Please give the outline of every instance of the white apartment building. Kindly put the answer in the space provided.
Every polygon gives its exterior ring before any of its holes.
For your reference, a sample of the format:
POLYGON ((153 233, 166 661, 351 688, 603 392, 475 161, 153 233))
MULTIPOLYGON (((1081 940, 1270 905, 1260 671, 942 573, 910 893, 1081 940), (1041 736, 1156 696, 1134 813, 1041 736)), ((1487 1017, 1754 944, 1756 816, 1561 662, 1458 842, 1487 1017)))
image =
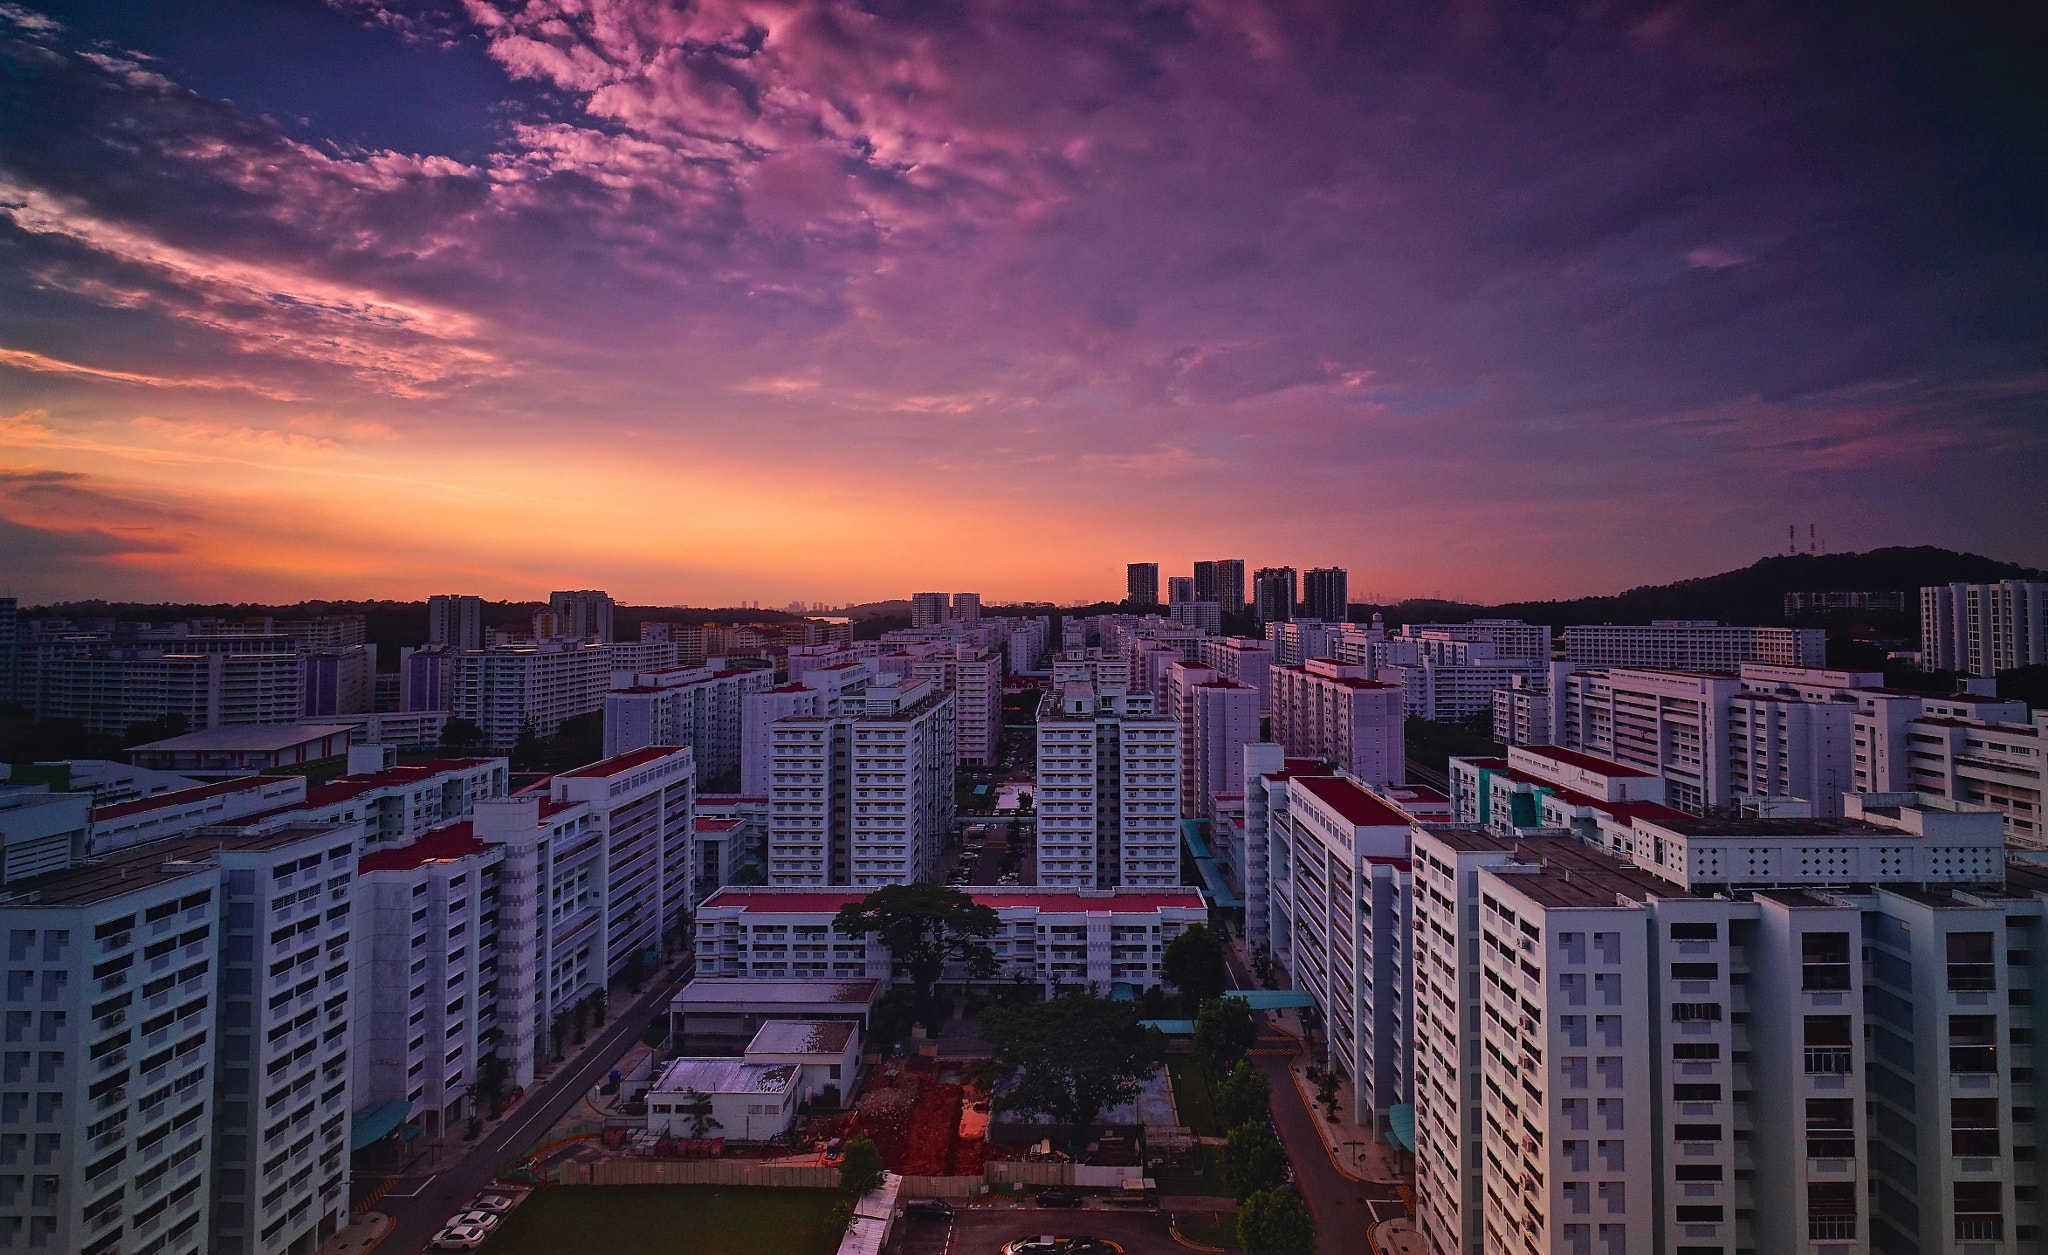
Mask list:
POLYGON ((1208 636, 1196 642, 1194 661, 1217 672, 1218 676, 1254 689, 1258 694, 1260 717, 1270 714, 1271 700, 1270 669, 1273 663, 1273 651, 1269 642, 1254 638, 1208 636))
MULTIPOLYGON (((1158 968, 1165 945, 1189 926, 1207 921, 1207 909, 1200 893, 1192 889, 1064 889, 976 890, 975 901, 996 910, 1002 925, 990 942, 999 970, 986 984, 997 988, 1020 980, 1034 983, 1048 996, 1073 988, 1108 995, 1120 984, 1136 991, 1163 983, 1158 968)), ((895 979, 894 963, 886 946, 877 938, 845 936, 831 926, 839 908, 860 901, 864 894, 844 889, 726 888, 710 897, 697 913, 697 971, 700 977, 895 979)), ((967 982, 965 969, 957 965, 944 976, 948 982, 967 982)))
POLYGON ((1415 831, 1419 1223, 1433 1250, 1822 1251, 2019 1251, 2039 1242, 2028 1026, 2013 1034, 2012 1021, 2030 1019, 2034 932, 2048 878, 2021 865, 2005 868, 1993 813, 1905 793, 1854 798, 1842 820, 1634 822, 1633 866, 1573 838, 1424 824, 1415 831), (1658 834, 1686 847, 1673 859, 1657 848, 1658 834))
POLYGON ((1175 662, 1166 679, 1164 704, 1179 726, 1181 814, 1189 817, 1212 818, 1217 794, 1241 794, 1243 787, 1243 746, 1260 740, 1259 696, 1255 689, 1220 676, 1211 668, 1175 662))
POLYGON ((455 652, 481 650, 483 644, 481 597, 466 595, 433 595, 428 598, 428 645, 441 647, 455 652))
POLYGON ((994 766, 1001 735, 1003 665, 999 653, 966 644, 932 649, 913 663, 910 675, 932 681, 939 690, 953 694, 955 710, 956 762, 961 767, 994 766))
POLYGON ((1924 665, 1930 669, 1956 671, 1979 676, 1995 676, 1999 671, 2023 666, 2048 664, 2048 581, 2010 580, 1987 584, 1957 583, 1920 589, 1924 665))
MULTIPOLYGON (((1042 886, 1086 888, 1174 886, 1179 880, 1180 727, 1170 716, 1157 712, 1150 694, 1128 692, 1122 685, 1075 678, 1062 681, 1056 667, 1055 684, 1040 704, 1036 734, 1037 877, 1042 886)), ((1078 662, 1066 664, 1071 675, 1085 676, 1090 669, 1078 662)))
POLYGON ((1463 623, 1415 623, 1402 626, 1401 636, 1411 638, 1436 638, 1488 644, 1492 647, 1491 657, 1506 660, 1517 660, 1547 663, 1551 661, 1553 650, 1552 628, 1548 625, 1526 623, 1522 620, 1482 618, 1463 623))
POLYGON ((394 1124, 417 1120, 428 1136, 454 1129, 464 1114, 463 1091, 478 1079, 483 1058, 498 1051, 499 935, 497 911, 505 846, 477 841, 470 824, 437 830, 405 845, 365 853, 358 864, 354 965, 361 986, 352 1016, 355 1043, 353 1078, 357 1110, 384 1109, 394 1124))
POLYGON ((1016 675, 1040 673, 1040 663, 1049 650, 1050 620, 1047 616, 1024 619, 1006 619, 998 621, 1004 630, 998 642, 1004 651, 1006 664, 1009 672, 1016 675))
POLYGON ((913 593, 911 600, 911 628, 924 628, 946 621, 950 616, 950 597, 948 593, 913 593))
POLYGON ((1304 618, 1287 622, 1270 622, 1265 625, 1265 637, 1271 647, 1274 664, 1281 666, 1299 666, 1312 659, 1332 658, 1344 624, 1304 618))
POLYGON ((451 717, 469 720, 484 731, 485 744, 494 749, 510 749, 526 728, 541 737, 555 734, 564 720, 602 710, 611 678, 611 650, 607 644, 560 639, 533 646, 467 652, 453 656, 448 698, 451 717))
POLYGON ((91 733, 120 736, 134 722, 179 715, 191 730, 246 724, 290 722, 299 717, 301 700, 301 661, 289 636, 224 637, 220 642, 197 636, 161 643, 80 650, 51 657, 37 678, 42 698, 39 717, 79 719, 91 733), (210 648, 217 642, 230 648, 210 648))
POLYGON ((979 593, 965 592, 957 592, 952 595, 948 618, 955 621, 970 622, 978 621, 981 616, 981 601, 979 593))
POLYGON ((791 715, 771 723, 772 758, 769 785, 768 877, 771 885, 906 884, 930 877, 941 844, 951 833, 954 814, 954 697, 925 680, 870 683, 857 707, 839 715, 791 715))
POLYGON ((697 752, 696 767, 706 781, 742 768, 745 696, 774 688, 774 673, 767 669, 705 667, 667 667, 646 671, 613 673, 611 689, 602 696, 601 705, 605 713, 605 751, 611 757, 648 746, 689 745, 697 752))
POLYGON ((1826 666, 1824 629, 1811 628, 1723 626, 1713 621, 1670 620, 1644 625, 1578 625, 1567 628, 1562 636, 1566 659, 1583 666, 1627 667, 1703 671, 1733 671, 1748 662, 1779 666, 1817 668, 1826 666))
POLYGON ((93 808, 86 851, 96 855, 135 845, 193 833, 202 828, 232 822, 243 817, 302 802, 308 793, 306 776, 247 776, 206 783, 138 800, 93 808))
POLYGON ((1268 941, 1277 964, 1316 1001, 1327 1039, 1328 1066, 1353 1082, 1359 1107, 1350 1115, 1361 1125, 1376 1129, 1391 1107, 1409 1101, 1412 1081, 1410 1053, 1414 1010, 1409 965, 1410 871, 1407 846, 1412 819, 1351 778, 1334 775, 1301 775, 1287 779, 1288 808, 1276 822, 1269 807, 1265 840, 1268 869, 1268 941))
POLYGON ((740 740, 741 750, 741 793, 766 798, 770 789, 773 755, 773 723, 788 716, 835 717, 855 708, 864 709, 864 690, 874 677, 872 664, 866 661, 822 666, 804 671, 798 681, 744 693, 741 698, 740 740))
POLYGON ((1211 635, 1219 634, 1222 630, 1222 608, 1219 603, 1186 601, 1171 604, 1167 609, 1167 619, 1191 630, 1211 635))
POLYGON ((1313 658, 1300 666, 1276 666, 1271 670, 1272 694, 1271 734, 1289 756, 1327 760, 1371 787, 1382 787, 1405 778, 1404 730, 1401 687, 1373 680, 1366 667, 1313 658))
POLYGON ((599 590, 552 591, 549 598, 549 611, 556 620, 558 632, 569 640, 610 643, 614 638, 615 603, 609 595, 599 590))
POLYGON ((1855 789, 1866 792, 1916 791, 2000 811, 2009 841, 2039 848, 2048 844, 2048 710, 2039 710, 2027 721, 1929 715, 1910 719, 1892 728, 1879 712, 1857 713, 1854 723, 1855 789))

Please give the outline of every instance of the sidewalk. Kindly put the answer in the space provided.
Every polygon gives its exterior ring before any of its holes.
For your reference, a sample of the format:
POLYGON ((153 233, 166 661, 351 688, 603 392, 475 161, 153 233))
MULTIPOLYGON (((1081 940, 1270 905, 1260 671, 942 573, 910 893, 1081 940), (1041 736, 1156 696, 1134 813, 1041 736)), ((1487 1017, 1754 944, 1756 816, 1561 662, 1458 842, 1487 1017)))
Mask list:
POLYGON ((1370 1231, 1371 1243, 1376 1255, 1423 1255, 1425 1246, 1413 1219, 1408 1217, 1401 1217, 1377 1223, 1370 1231))
MULTIPOLYGON (((1336 1092, 1337 1121, 1331 1122, 1317 1100, 1317 1086, 1307 1078, 1310 1058, 1305 1052, 1290 1059, 1287 1066, 1303 1102, 1314 1116, 1313 1122, 1333 1166, 1342 1175, 1357 1181, 1377 1183, 1408 1183, 1412 1176, 1402 1168, 1399 1150, 1375 1136, 1374 1130, 1358 1125, 1354 1088, 1348 1081, 1340 1082, 1336 1092)), ((1267 1011, 1269 1025, 1299 1040, 1306 1038, 1297 1012, 1291 1010, 1267 1011)))
POLYGON ((320 1248, 320 1255, 364 1255, 384 1240, 393 1227, 393 1222, 389 1216, 372 1211, 353 1216, 351 1223, 335 1234, 320 1248))

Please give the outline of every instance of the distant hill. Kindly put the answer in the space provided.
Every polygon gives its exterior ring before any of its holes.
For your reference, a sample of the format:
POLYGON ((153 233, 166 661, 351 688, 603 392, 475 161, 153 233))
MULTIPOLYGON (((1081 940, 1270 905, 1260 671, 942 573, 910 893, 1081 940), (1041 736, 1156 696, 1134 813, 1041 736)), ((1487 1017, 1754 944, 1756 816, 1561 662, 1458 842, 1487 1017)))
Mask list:
POLYGON ((1458 621, 1479 617, 1517 618, 1557 626, 1590 623, 1644 624, 1656 619, 1712 619, 1731 624, 1760 625, 1783 623, 1783 595, 1803 591, 1903 591, 1909 594, 1905 619, 1918 620, 1915 599, 1919 587, 1950 582, 1984 582, 2016 578, 2048 578, 2040 571, 1978 555, 1928 546, 1882 548, 1860 553, 1781 555, 1764 558, 1746 568, 1669 584, 1633 588, 1614 596, 1513 603, 1481 607, 1442 602, 1406 602, 1386 609, 1389 622, 1458 621))

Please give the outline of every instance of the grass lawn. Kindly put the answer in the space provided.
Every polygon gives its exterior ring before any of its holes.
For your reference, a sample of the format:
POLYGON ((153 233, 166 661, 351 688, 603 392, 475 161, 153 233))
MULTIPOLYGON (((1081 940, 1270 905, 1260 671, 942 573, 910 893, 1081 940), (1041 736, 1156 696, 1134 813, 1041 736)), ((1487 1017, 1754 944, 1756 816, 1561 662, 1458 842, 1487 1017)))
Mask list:
POLYGON ((657 1185, 649 1186, 567 1186, 539 1190, 514 1212, 483 1246, 484 1255, 756 1255, 829 1255, 837 1249, 841 1232, 831 1227, 831 1212, 843 1196, 828 1189, 657 1185))
POLYGON ((1197 1145, 1185 1164, 1165 1164, 1147 1169, 1157 1182, 1160 1195, 1233 1196, 1225 1179, 1220 1147, 1197 1145))
POLYGON ((1236 1240, 1236 1214, 1186 1213, 1176 1217, 1175 1227, 1180 1235, 1187 1240, 1201 1245, 1235 1251, 1243 1249, 1236 1240))
POLYGON ((1198 1136, 1223 1136, 1227 1131, 1221 1127, 1210 1082, 1199 1061, 1191 1056, 1171 1056, 1167 1062, 1176 1109, 1183 1124, 1198 1136))

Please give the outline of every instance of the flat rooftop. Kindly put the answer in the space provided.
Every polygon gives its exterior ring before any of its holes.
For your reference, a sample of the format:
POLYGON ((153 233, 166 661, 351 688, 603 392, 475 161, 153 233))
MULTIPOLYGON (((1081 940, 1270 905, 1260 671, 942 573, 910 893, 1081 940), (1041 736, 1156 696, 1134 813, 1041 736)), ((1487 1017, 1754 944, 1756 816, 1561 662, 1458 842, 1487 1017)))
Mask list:
POLYGON ((1540 864, 1541 870, 1534 873, 1507 873, 1498 879, 1548 909, 1612 908, 1619 895, 1641 900, 1653 895, 1669 897, 1684 893, 1680 887, 1600 853, 1574 837, 1522 838, 1514 852, 1518 864, 1540 864))
POLYGON ((855 1023, 844 1020, 777 1020, 764 1023, 746 1048, 747 1053, 833 1055, 844 1053, 855 1033, 855 1023))
POLYGON ((1412 821, 1409 817, 1362 786, 1344 778, 1331 776, 1303 776, 1294 782, 1296 787, 1303 789, 1327 805, 1348 823, 1363 827, 1408 827, 1412 821))
POLYGON ((1514 839, 1501 837, 1482 825, 1423 822, 1416 826, 1437 840, 1460 852, 1512 852, 1519 843, 1514 839))
POLYGON ((283 777, 256 775, 252 774, 187 788, 160 793, 147 798, 95 808, 91 813, 92 820, 97 823, 168 809, 175 809, 216 797, 276 786, 285 782, 283 777))
POLYGON ((358 874, 382 871, 411 871, 432 862, 452 861, 497 848, 495 844, 479 841, 474 837, 472 823, 465 821, 423 835, 407 845, 368 852, 359 859, 358 874))
POLYGON ((784 1004, 796 1005, 835 1004, 865 1008, 878 995, 882 982, 874 978, 827 980, 795 980, 736 977, 695 977, 674 996, 671 1005, 784 1004))
POLYGON ((1524 752, 1613 778, 1655 778, 1655 773, 1641 770, 1609 759, 1553 745, 1534 745, 1524 747, 1524 752))
MULTIPOLYGON (((1048 912, 1149 912, 1173 908, 1205 910, 1204 901, 1198 889, 1118 889, 1104 890, 1037 888, 1032 889, 977 891, 971 895, 976 903, 998 909, 1029 907, 1048 912)), ((868 892, 851 888, 797 888, 727 887, 715 891, 700 907, 700 913, 724 906, 767 913, 831 913, 864 899, 868 892)), ((1402 817, 1395 822, 1405 827, 1408 821, 1402 817)))
POLYGON ((133 747, 127 752, 176 751, 274 752, 341 733, 356 731, 355 724, 338 723, 334 724, 258 724, 225 726, 188 733, 133 747))
POLYGON ((563 778, 606 778, 630 771, 667 757, 687 747, 679 746, 649 746, 558 774, 563 778))
POLYGON ((81 865, 14 882, 0 891, 0 898, 12 906, 76 907, 113 899, 148 887, 202 873, 212 882, 220 876, 215 857, 222 852, 272 850, 345 827, 331 824, 297 824, 257 836, 241 834, 179 838, 129 847, 117 853, 94 858, 81 865), (37 899, 32 904, 24 899, 32 893, 37 899))
POLYGON ((795 1081, 799 1068, 794 1064, 764 1065, 726 1057, 685 1057, 676 1059, 667 1065, 649 1090, 665 1093, 697 1091, 703 1094, 778 1094, 787 1090, 795 1081))
POLYGON ((1860 819, 1838 818, 1705 818, 1671 810, 1668 814, 1645 817, 1659 826, 1683 836, 1702 837, 1756 837, 1787 838, 1805 836, 1880 836, 1890 838, 1911 837, 1917 835, 1892 828, 1879 826, 1860 819))

